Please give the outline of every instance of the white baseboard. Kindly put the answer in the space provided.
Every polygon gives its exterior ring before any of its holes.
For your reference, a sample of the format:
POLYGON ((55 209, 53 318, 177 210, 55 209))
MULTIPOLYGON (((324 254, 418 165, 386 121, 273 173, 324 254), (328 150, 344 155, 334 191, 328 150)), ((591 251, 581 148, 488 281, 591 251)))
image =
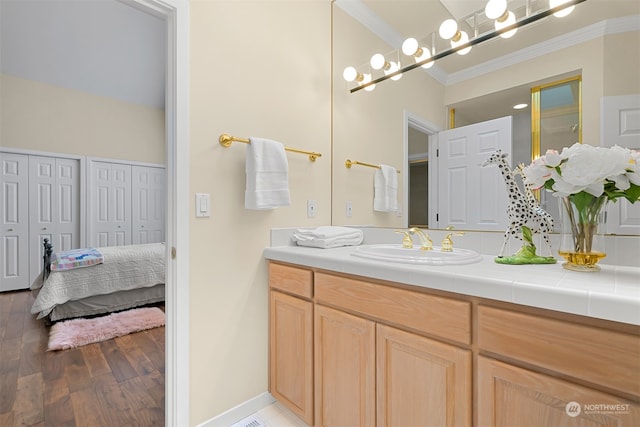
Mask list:
POLYGON ((269 405, 275 402, 275 398, 268 392, 264 392, 226 411, 207 421, 198 425, 197 427, 228 427, 269 405))

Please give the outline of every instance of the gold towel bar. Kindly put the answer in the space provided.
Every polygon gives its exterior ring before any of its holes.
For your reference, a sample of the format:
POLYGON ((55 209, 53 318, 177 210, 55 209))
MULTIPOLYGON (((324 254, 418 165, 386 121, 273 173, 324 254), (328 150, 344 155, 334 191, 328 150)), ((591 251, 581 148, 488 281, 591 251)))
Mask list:
MULTIPOLYGON (((233 136, 226 134, 221 134, 219 138, 220 144, 225 147, 229 147, 233 141, 245 143, 250 144, 250 139, 241 138, 233 136)), ((310 161, 314 161, 323 154, 320 153, 307 151, 286 147, 285 146, 285 150, 287 151, 304 154, 308 155, 310 161)))
MULTIPOLYGON (((355 161, 354 161, 347 159, 345 162, 345 166, 350 169, 352 165, 358 165, 375 168, 380 169, 381 169, 381 166, 363 162, 355 161)), ((400 170, 397 170, 397 173, 400 173, 400 170)))

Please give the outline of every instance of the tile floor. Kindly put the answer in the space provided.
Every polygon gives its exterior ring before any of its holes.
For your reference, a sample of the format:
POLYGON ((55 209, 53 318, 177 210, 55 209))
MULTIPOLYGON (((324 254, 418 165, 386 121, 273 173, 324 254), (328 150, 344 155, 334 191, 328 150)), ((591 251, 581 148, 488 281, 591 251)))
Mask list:
POLYGON ((301 420, 289 410, 276 401, 274 403, 260 410, 254 414, 234 424, 229 427, 309 427, 301 420))

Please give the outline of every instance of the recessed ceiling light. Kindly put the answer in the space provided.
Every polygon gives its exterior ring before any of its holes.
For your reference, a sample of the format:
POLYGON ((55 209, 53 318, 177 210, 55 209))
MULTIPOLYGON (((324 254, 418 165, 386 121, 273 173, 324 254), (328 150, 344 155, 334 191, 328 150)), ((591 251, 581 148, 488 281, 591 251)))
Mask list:
POLYGON ((528 104, 524 103, 520 103, 522 104, 517 104, 513 106, 513 109, 519 110, 528 107, 528 104))

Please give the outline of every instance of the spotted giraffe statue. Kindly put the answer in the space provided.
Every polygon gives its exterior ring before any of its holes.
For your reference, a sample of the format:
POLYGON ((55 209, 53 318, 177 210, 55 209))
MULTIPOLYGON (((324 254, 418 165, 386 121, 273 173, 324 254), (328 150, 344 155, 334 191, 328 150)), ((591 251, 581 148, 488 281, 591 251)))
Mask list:
POLYGON ((508 228, 505 233, 502 247, 497 258, 502 258, 510 237, 512 236, 524 242, 522 235, 523 232, 522 227, 528 227, 532 232, 541 234, 551 257, 552 250, 548 235, 550 231, 550 227, 546 219, 542 216, 537 214, 534 208, 530 207, 525 196, 522 192, 517 184, 512 171, 506 159, 508 154, 503 154, 500 150, 496 150, 481 166, 485 167, 491 164, 496 164, 499 168, 506 186, 509 202, 507 209, 507 214, 509 223, 508 228))
POLYGON ((547 223, 550 230, 553 230, 554 221, 553 217, 546 211, 541 207, 538 201, 533 192, 532 185, 527 183, 525 179, 524 170, 525 165, 522 163, 513 169, 513 174, 521 177, 525 191, 525 195, 527 202, 537 215, 541 216, 547 223))

